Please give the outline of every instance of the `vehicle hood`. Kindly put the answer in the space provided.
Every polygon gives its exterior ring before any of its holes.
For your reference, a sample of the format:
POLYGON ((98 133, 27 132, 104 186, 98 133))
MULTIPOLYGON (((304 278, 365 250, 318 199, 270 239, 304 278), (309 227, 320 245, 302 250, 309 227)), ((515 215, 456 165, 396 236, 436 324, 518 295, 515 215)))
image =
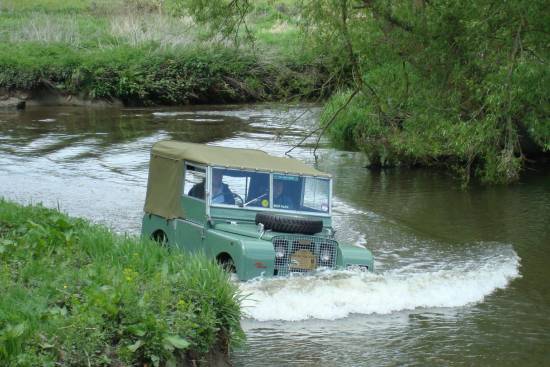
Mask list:
MULTIPOLYGON (((214 229, 243 236, 251 237, 256 238, 260 238, 260 234, 256 225, 252 223, 219 223, 214 225, 214 229)), ((262 239, 270 241, 272 237, 280 233, 276 232, 266 231, 261 237, 262 239)))

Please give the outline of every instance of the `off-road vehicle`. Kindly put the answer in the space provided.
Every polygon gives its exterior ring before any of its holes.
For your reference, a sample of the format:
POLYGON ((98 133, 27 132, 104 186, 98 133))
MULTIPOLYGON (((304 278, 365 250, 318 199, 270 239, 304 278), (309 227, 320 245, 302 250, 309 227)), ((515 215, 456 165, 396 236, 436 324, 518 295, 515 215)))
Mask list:
POLYGON ((339 243, 335 240, 331 218, 332 180, 329 174, 317 170, 296 159, 275 157, 259 150, 230 148, 172 141, 162 141, 154 144, 151 154, 147 191, 142 228, 142 235, 153 239, 166 246, 172 246, 191 252, 200 251, 219 262, 228 271, 235 272, 241 281, 260 276, 284 276, 293 273, 308 273, 324 269, 344 269, 373 270, 373 256, 367 248, 339 243))

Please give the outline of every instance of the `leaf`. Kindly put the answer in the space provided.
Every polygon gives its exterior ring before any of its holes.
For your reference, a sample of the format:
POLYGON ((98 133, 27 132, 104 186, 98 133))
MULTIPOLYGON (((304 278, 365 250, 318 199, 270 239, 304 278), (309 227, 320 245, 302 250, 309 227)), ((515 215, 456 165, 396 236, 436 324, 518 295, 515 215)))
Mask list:
POLYGON ((39 346, 43 349, 50 349, 54 347, 54 345, 46 342, 44 343, 39 344, 39 346))
POLYGON ((139 340, 138 340, 133 344, 127 347, 133 353, 137 351, 144 343, 141 339, 139 340))
POLYGON ((137 337, 142 337, 147 333, 142 329, 141 329, 137 326, 130 326, 129 328, 128 326, 128 331, 134 335, 139 336, 137 337))
POLYGON ((190 344, 187 340, 182 338, 178 336, 167 336, 164 340, 173 346, 178 349, 183 349, 187 348, 190 344))
POLYGON ((50 308, 49 307, 48 312, 52 315, 57 315, 66 316, 68 312, 67 311, 66 307, 61 307, 61 308, 57 306, 54 306, 50 308))
POLYGON ((177 367, 177 363, 176 360, 172 354, 166 361, 165 366, 168 367, 177 367))
POLYGON ((161 271, 161 276, 164 280, 166 278, 169 272, 169 268, 167 263, 166 262, 162 264, 161 271))
POLYGON ((13 327, 8 327, 8 330, 11 337, 15 338, 21 336, 24 332, 26 328, 24 323, 20 323, 13 327))

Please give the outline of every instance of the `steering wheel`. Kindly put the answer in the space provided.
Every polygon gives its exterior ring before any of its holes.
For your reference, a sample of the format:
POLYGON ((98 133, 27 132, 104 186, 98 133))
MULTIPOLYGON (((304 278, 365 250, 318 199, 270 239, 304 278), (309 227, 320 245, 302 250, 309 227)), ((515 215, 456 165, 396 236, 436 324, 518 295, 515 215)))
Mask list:
POLYGON ((239 207, 243 207, 245 204, 245 202, 243 198, 239 195, 235 193, 232 193, 234 201, 235 201, 235 205, 237 205, 239 207))
MULTIPOLYGON (((243 198, 239 195, 235 193, 231 193, 234 200, 234 205, 236 205, 240 207, 243 207, 244 206, 244 202, 243 198)), ((225 199, 225 193, 222 192, 212 197, 212 201, 219 197, 223 197, 225 199)), ((230 203, 225 203, 225 200, 224 200, 223 204, 232 204, 230 203)))

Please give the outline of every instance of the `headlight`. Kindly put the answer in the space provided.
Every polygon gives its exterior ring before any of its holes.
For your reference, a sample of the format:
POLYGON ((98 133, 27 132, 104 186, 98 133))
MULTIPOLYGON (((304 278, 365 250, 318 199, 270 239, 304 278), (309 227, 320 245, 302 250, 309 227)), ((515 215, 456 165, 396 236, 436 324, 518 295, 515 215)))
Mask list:
POLYGON ((274 248, 275 254, 276 259, 281 259, 286 257, 288 248, 288 244, 286 240, 276 240, 274 244, 274 248))
POLYGON ((331 258, 331 256, 330 252, 326 251, 324 252, 322 252, 320 256, 320 261, 323 262, 329 262, 331 258))
POLYGON ((323 266, 324 267, 329 266, 329 267, 333 265, 333 262, 335 254, 334 247, 329 244, 323 243, 320 245, 319 254, 319 266, 323 266))

